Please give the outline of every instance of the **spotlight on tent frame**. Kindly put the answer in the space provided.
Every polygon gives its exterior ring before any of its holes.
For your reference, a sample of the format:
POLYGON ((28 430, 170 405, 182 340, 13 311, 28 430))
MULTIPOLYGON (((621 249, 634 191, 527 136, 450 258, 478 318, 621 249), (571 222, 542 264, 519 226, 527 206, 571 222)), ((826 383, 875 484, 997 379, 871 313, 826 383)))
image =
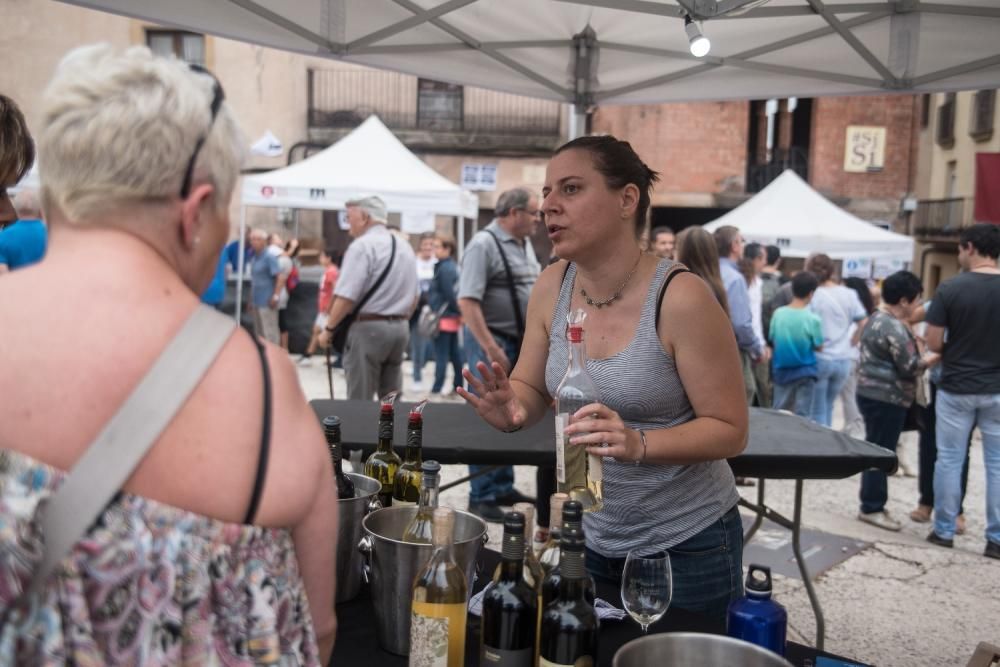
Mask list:
POLYGON ((689 42, 689 48, 692 55, 699 58, 703 57, 709 53, 711 46, 710 40, 703 34, 700 25, 692 19, 690 15, 685 16, 685 29, 689 42))

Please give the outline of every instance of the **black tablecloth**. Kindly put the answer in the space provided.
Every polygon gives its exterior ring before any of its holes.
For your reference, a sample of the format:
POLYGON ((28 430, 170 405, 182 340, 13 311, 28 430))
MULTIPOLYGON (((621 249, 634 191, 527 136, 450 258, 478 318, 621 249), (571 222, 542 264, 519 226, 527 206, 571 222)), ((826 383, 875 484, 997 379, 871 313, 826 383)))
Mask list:
MULTIPOLYGON (((897 465, 896 455, 891 451, 818 425, 805 419, 780 411, 752 408, 750 412, 750 436, 746 451, 729 461, 736 475, 774 479, 842 479, 872 467, 893 473, 897 465)), ((510 434, 502 433, 484 423, 466 403, 431 403, 424 412, 423 457, 445 463, 480 464, 555 465, 554 419, 544 418, 532 427, 510 434)), ((362 449, 367 454, 373 451, 377 437, 378 403, 371 401, 334 400, 312 400, 311 405, 319 418, 334 414, 342 417, 342 436, 345 450, 362 449)), ((405 444, 408 403, 397 405, 395 441, 398 446, 405 444)))
MULTIPOLYGON (((335 650, 331 664, 338 667, 360 665, 368 665, 382 667, 407 666, 407 658, 384 651, 378 645, 376 636, 374 610, 367 585, 363 585, 360 596, 351 601, 337 605, 338 629, 335 650)), ((639 626, 629 616, 620 621, 608 620, 602 622, 600 634, 598 667, 610 666, 615 652, 624 644, 642 635, 639 626)), ((672 608, 658 622, 650 626, 650 633, 678 631, 705 632, 723 634, 724 629, 700 614, 672 608)), ((786 658, 795 666, 813 665, 817 656, 826 656, 853 664, 860 664, 789 641, 786 658)), ((480 628, 478 616, 468 615, 466 647, 466 667, 479 666, 478 652, 480 628)), ((598 581, 596 595, 621 608, 620 593, 614 586, 598 581)), ((501 559, 498 552, 482 549, 479 557, 483 564, 482 573, 492 573, 501 559)), ((485 587, 487 577, 481 576, 474 584, 474 593, 485 587)))

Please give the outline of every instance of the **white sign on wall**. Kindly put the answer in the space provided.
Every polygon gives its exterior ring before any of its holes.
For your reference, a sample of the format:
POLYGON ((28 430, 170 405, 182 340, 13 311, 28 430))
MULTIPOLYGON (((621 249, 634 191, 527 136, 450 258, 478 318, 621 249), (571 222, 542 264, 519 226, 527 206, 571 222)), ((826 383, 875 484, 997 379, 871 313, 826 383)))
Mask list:
POLYGON ((886 128, 871 126, 848 126, 845 148, 844 170, 848 172, 866 172, 881 171, 884 165, 884 161, 886 137, 886 128))
POLYGON ((466 163, 462 165, 461 180, 461 186, 466 189, 476 191, 495 191, 497 183, 497 171, 498 167, 496 163, 466 163))

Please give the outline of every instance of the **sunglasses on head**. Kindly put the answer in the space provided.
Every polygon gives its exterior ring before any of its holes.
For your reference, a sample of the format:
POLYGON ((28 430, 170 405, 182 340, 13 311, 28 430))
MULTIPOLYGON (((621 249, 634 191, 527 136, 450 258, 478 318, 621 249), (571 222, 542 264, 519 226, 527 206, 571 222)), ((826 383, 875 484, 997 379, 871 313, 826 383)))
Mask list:
POLYGON ((189 196, 192 184, 194 168, 199 153, 204 143, 225 98, 224 92, 218 79, 208 70, 202 66, 193 63, 188 66, 193 72, 210 76, 213 80, 213 97, 210 108, 211 112, 210 122, 205 134, 198 139, 186 168, 180 192, 181 199, 185 199, 189 196))

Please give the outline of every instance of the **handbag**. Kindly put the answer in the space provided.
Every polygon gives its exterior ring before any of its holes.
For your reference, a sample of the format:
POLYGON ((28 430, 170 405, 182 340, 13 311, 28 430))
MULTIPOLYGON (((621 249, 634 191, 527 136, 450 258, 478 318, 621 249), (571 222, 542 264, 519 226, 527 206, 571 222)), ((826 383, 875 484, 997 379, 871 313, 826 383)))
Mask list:
POLYGON ((374 285, 368 290, 352 311, 345 316, 333 329, 327 328, 331 333, 330 345, 337 354, 343 354, 346 348, 348 333, 358 314, 364 306, 383 283, 394 261, 396 250, 396 237, 391 235, 391 252, 389 261, 374 285))
POLYGON ((33 635, 32 628, 58 617, 65 610, 45 610, 42 603, 43 593, 63 560, 99 517, 190 396, 236 328, 236 322, 207 306, 200 305, 160 355, 151 368, 76 463, 57 490, 39 506, 38 523, 44 547, 27 588, 8 609, 0 624, 0 663, 14 665, 18 637, 33 635))
POLYGON ((417 331, 420 336, 431 340, 436 339, 440 331, 439 324, 444 312, 449 304, 445 303, 439 309, 435 310, 428 305, 424 305, 420 312, 417 323, 417 331))

